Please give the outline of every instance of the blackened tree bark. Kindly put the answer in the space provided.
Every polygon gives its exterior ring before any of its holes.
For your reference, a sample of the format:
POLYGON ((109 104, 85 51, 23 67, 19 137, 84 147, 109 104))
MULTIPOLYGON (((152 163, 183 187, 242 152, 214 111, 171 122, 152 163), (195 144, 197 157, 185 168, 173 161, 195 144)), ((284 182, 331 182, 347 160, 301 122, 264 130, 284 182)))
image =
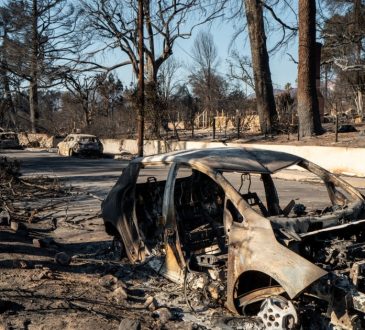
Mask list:
POLYGON ((38 42, 39 38, 38 33, 38 5, 37 0, 32 0, 32 14, 31 21, 32 19, 31 30, 31 42, 30 75, 29 96, 30 118, 31 130, 32 134, 36 132, 36 119, 38 116, 38 54, 39 47, 38 42))
POLYGON ((263 15, 263 5, 261 0, 244 0, 251 48, 253 70, 254 74, 255 89, 258 113, 260 121, 260 127, 263 134, 272 133, 275 129, 277 118, 277 114, 275 104, 268 54, 266 44, 266 39, 263 15))
POLYGON ((301 0, 298 5, 299 7, 299 53, 298 76, 298 90, 297 94, 298 108, 299 132, 299 137, 306 137, 314 135, 321 134, 323 131, 320 120, 319 107, 316 86, 316 29, 315 25, 316 15, 316 4, 315 0, 301 0))
POLYGON ((138 104, 137 127, 138 136, 137 138, 138 152, 138 156, 143 156, 144 127, 144 108, 145 104, 144 87, 144 57, 143 40, 144 32, 143 34, 144 16, 144 11, 143 0, 138 0, 138 53, 139 57, 138 76, 138 104))

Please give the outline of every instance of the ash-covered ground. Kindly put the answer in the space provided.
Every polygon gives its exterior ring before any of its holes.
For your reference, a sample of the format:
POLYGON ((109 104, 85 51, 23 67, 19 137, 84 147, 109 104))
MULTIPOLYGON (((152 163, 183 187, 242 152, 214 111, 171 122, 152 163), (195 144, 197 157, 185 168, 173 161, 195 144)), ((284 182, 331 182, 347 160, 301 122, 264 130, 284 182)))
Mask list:
POLYGON ((118 242, 114 242, 105 232, 103 222, 100 216, 100 198, 79 187, 75 188, 59 179, 42 176, 22 177, 19 162, 2 158, 0 164, 0 329, 178 329, 247 329, 256 327, 255 320, 243 319, 231 319, 228 311, 220 306, 213 306, 205 301, 203 292, 187 290, 165 279, 146 264, 131 265, 124 259, 118 242), (186 303, 187 298, 192 308, 186 303))

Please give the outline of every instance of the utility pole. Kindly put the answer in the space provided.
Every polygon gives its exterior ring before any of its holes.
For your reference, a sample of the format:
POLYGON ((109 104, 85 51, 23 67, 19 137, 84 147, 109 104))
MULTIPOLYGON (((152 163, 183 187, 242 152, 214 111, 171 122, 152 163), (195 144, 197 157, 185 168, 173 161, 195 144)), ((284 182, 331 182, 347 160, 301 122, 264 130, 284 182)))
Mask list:
POLYGON ((143 156, 144 127, 144 105, 145 101, 144 94, 144 56, 143 37, 144 19, 143 0, 138 0, 138 51, 139 57, 138 80, 138 103, 137 126, 137 133, 138 135, 137 140, 138 152, 138 156, 143 156))

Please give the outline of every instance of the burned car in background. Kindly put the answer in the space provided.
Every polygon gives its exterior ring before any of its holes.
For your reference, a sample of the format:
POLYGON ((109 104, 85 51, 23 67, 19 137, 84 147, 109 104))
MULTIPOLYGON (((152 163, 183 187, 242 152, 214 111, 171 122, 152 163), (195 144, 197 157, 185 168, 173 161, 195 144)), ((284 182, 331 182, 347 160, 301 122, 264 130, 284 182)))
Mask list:
POLYGON ((362 194, 343 180, 305 159, 286 153, 245 148, 228 148, 221 148, 183 151, 134 159, 124 171, 102 204, 102 213, 107 233, 121 239, 130 262, 137 263, 150 258, 152 266, 169 279, 186 287, 194 287, 194 281, 201 283, 200 287, 211 300, 224 305, 235 314, 256 315, 267 329, 293 329, 300 325, 304 328, 318 329, 330 326, 346 329, 359 329, 364 327, 365 296, 362 292, 365 288, 365 202, 362 194), (282 200, 273 179, 272 174, 295 165, 314 174, 323 182, 328 200, 327 206, 320 208, 297 203, 290 192, 288 201, 282 200), (248 188, 242 191, 245 181, 248 188), (234 177, 238 178, 237 184, 233 183, 234 177), (157 265, 152 260, 161 260, 157 265))
POLYGON ((86 155, 101 156, 103 153, 103 146, 99 139, 96 136, 87 134, 68 134, 64 140, 57 145, 58 149, 58 154, 65 156, 82 155, 86 155))
POLYGON ((21 149, 21 146, 19 142, 18 135, 14 132, 6 132, 2 131, 4 132, 0 132, 0 149, 21 149))

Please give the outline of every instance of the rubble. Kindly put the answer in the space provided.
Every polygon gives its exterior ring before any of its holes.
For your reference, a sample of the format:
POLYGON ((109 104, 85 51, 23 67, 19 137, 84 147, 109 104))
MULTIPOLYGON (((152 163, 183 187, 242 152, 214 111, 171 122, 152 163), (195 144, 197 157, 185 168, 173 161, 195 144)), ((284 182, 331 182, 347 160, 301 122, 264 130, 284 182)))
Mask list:
POLYGON ((119 326, 119 330, 141 330, 141 323, 139 320, 126 318, 121 321, 119 326))
POLYGON ((148 309, 150 311, 154 311, 158 308, 158 304, 156 299, 154 297, 150 296, 149 295, 146 299, 145 303, 144 304, 144 308, 148 309))
POLYGON ((32 242, 35 247, 42 248, 50 247, 51 245, 55 245, 55 241, 51 238, 50 237, 46 237, 46 238, 35 239, 34 238, 32 242))
POLYGON ((154 316, 152 317, 158 318, 159 321, 163 324, 167 323, 168 321, 172 319, 173 316, 172 315, 169 309, 165 307, 163 307, 154 311, 152 315, 154 316))
POLYGON ((71 258, 67 253, 63 252, 60 252, 56 254, 54 259, 56 263, 61 265, 64 266, 68 266, 70 263, 71 262, 71 258))
POLYGON ((43 177, 21 178, 20 173, 20 163, 16 160, 10 160, 4 157, 0 159, 0 224, 6 225, 10 225, 10 221, 21 223, 29 223, 36 222, 42 218, 42 213, 49 210, 57 208, 67 201, 57 199, 70 196, 71 191, 65 191, 56 178, 43 177), (32 208, 28 208, 30 204, 34 204, 32 208))
POLYGON ((14 260, 13 263, 14 268, 19 268, 24 269, 31 268, 31 263, 28 262, 24 260, 14 260))
POLYGON ((122 287, 117 287, 113 292, 113 296, 117 303, 122 303, 128 298, 128 294, 127 293, 122 287))
POLYGON ((99 284, 102 286, 110 289, 111 288, 117 284, 118 280, 116 277, 110 274, 108 274, 99 279, 99 284))
POLYGON ((51 270, 47 268, 43 268, 42 270, 37 271, 33 274, 31 276, 31 280, 34 281, 39 281, 45 279, 53 279, 54 277, 54 276, 51 270))
POLYGON ((10 226, 11 229, 15 232, 17 232, 19 230, 20 226, 20 225, 19 223, 15 221, 11 221, 10 226))

